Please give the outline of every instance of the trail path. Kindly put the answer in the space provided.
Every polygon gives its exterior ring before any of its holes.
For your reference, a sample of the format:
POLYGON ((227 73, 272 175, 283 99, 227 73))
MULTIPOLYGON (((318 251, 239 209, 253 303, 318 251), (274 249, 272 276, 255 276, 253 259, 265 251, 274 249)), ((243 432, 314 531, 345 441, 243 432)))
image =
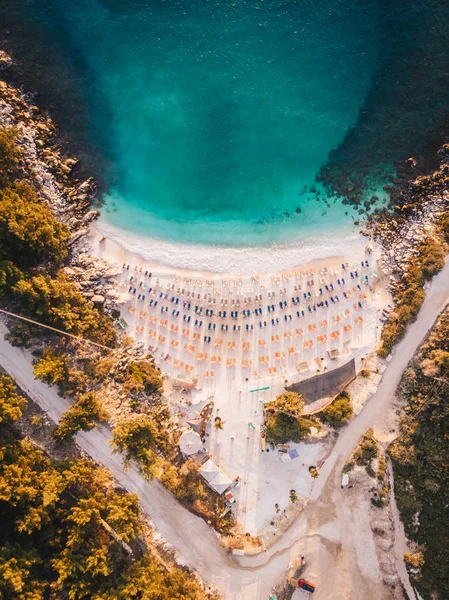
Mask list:
POLYGON ((399 576, 408 596, 409 600, 416 600, 416 595, 412 586, 408 575, 403 557, 404 553, 407 549, 404 528, 396 502, 394 490, 394 475, 391 460, 388 460, 388 475, 390 486, 390 508, 394 521, 395 532, 394 547, 396 558, 396 565, 399 576))
MULTIPOLYGON (((449 260, 443 270, 434 278, 417 320, 409 329, 404 339, 398 346, 377 390, 357 417, 341 432, 332 453, 321 470, 312 493, 311 502, 287 532, 266 552, 255 557, 232 558, 218 545, 216 535, 203 521, 186 510, 156 481, 146 481, 134 468, 124 471, 121 455, 113 454, 109 442, 111 432, 102 427, 87 433, 78 434, 77 440, 80 446, 95 460, 109 469, 117 480, 130 491, 139 495, 142 507, 164 539, 171 543, 183 561, 197 570, 204 579, 220 588, 227 600, 265 600, 278 579, 285 571, 291 561, 304 551, 304 540, 315 535, 316 527, 325 523, 339 502, 339 487, 342 468, 366 430, 380 423, 394 397, 402 373, 425 335, 449 299, 449 260)), ((42 407, 56 422, 69 405, 67 400, 59 397, 55 389, 33 379, 30 352, 13 347, 3 339, 8 328, 0 322, 0 364, 17 382, 20 387, 42 407)), ((373 596, 372 580, 358 570, 358 599, 373 596)), ((330 578, 323 572, 319 579, 324 584, 321 591, 317 588, 316 599, 337 598, 330 588, 331 596, 325 591, 330 578)), ((346 599, 357 597, 346 588, 346 599)), ((351 568, 349 564, 348 584, 352 585, 351 568)))

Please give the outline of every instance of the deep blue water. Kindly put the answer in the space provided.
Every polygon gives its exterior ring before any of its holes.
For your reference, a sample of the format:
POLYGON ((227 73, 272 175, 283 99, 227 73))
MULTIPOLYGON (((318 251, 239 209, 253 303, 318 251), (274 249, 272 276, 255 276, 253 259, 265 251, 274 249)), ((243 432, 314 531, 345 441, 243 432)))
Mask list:
POLYGON ((394 172, 396 162, 424 143, 426 134, 436 129, 448 106, 447 9, 439 3, 398 2, 393 6, 378 0, 275 0, 265 1, 179 0, 137 1, 110 0, 6 1, 0 14, 13 37, 24 40, 18 52, 22 60, 36 61, 47 86, 52 86, 53 97, 41 82, 41 92, 58 105, 56 93, 60 89, 59 115, 73 134, 88 139, 103 161, 106 184, 104 216, 109 223, 136 233, 186 241, 233 245, 265 243, 349 228, 358 214, 340 202, 348 190, 368 194, 394 172), (325 182, 326 190, 314 180, 318 176, 325 182))

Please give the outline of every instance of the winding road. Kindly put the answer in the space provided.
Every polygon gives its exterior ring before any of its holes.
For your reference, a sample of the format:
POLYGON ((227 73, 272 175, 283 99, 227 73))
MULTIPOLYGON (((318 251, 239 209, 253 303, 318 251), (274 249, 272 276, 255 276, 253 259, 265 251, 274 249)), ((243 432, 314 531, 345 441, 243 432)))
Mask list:
MULTIPOLYGON (((331 454, 323 466, 316 481, 309 504, 285 534, 264 553, 253 557, 233 557, 219 546, 216 533, 200 519, 187 511, 156 481, 146 481, 133 467, 125 472, 121 456, 112 452, 109 442, 110 432, 104 427, 77 436, 78 445, 96 461, 109 469, 117 480, 128 490, 139 495, 142 508, 155 528, 166 541, 174 547, 180 560, 198 571, 201 577, 221 590, 226 600, 266 600, 274 585, 287 569, 292 560, 304 552, 305 543, 311 531, 316 531, 316 524, 325 524, 330 512, 335 512, 335 499, 339 494, 341 470, 366 430, 381 422, 393 399, 402 373, 426 334, 449 299, 449 260, 432 282, 424 304, 415 323, 410 326, 404 339, 398 346, 377 390, 357 417, 342 430, 331 454)), ((56 423, 70 403, 57 395, 56 389, 33 379, 31 354, 25 350, 13 347, 3 339, 8 328, 0 322, 0 364, 15 379, 17 383, 56 423)), ((372 582, 361 574, 357 595, 346 594, 345 599, 377 598, 373 591, 372 582)), ((328 580, 315 595, 316 600, 338 596, 328 580)))

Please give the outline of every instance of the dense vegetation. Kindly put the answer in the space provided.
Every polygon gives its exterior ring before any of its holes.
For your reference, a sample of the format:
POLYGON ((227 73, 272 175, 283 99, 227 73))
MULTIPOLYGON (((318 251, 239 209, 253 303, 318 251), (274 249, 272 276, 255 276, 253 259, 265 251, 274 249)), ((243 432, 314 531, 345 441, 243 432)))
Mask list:
POLYGON ((420 567, 415 578, 417 587, 423 596, 444 599, 449 597, 449 503, 449 310, 445 310, 411 366, 404 372, 399 392, 408 403, 401 423, 401 434, 390 449, 394 466, 396 499, 409 537, 418 544, 417 551, 407 558, 410 565, 420 567))
MULTIPOLYGON (((157 476, 179 499, 222 531, 228 530, 232 523, 232 517, 220 518, 224 510, 223 500, 207 488, 194 465, 183 465, 176 447, 168 410, 161 400, 162 381, 160 372, 150 357, 134 360, 124 360, 119 348, 113 353, 96 352, 91 348, 81 356, 83 348, 55 335, 47 348, 36 352, 35 376, 50 384, 56 384, 61 395, 73 399, 74 403, 63 417, 53 434, 59 442, 68 442, 80 430, 88 431, 107 417, 104 407, 106 396, 116 397, 122 415, 113 429, 113 443, 115 448, 123 453, 127 461, 137 460, 144 474, 149 477, 157 476), (126 365, 119 369, 118 363, 126 365)), ((0 128, 0 301, 8 304, 17 312, 51 326, 111 347, 116 345, 116 335, 111 319, 86 299, 62 269, 69 252, 70 230, 55 218, 34 187, 34 174, 27 165, 18 142, 19 132, 12 128, 0 128)), ((41 328, 17 321, 11 328, 7 338, 14 344, 31 347, 35 339, 44 336, 41 328)), ((44 332, 47 343, 48 334, 44 332)))
POLYGON ((193 578, 178 569, 168 571, 145 549, 143 540, 138 541, 144 527, 141 517, 137 497, 116 488, 108 472, 86 459, 54 461, 28 439, 19 436, 13 425, 20 417, 27 402, 17 394, 14 384, 6 375, 0 378, 0 452, 2 459, 0 466, 0 597, 6 600, 82 599, 95 600, 199 600, 206 597, 193 578))
MULTIPOLYGON (((41 201, 32 184, 33 176, 31 171, 23 166, 21 150, 17 143, 17 132, 12 128, 0 128, 0 299, 14 304, 19 312, 51 326, 65 330, 73 334, 79 334, 106 345, 114 345, 116 336, 111 320, 82 296, 75 284, 68 279, 61 269, 62 264, 68 253, 69 228, 55 218, 45 202, 41 201)), ((12 330, 11 339, 17 343, 29 344, 31 338, 38 330, 23 324, 12 330)))
POLYGON ((419 245, 417 255, 410 258, 404 273, 395 294, 395 309, 391 314, 382 331, 382 345, 378 353, 385 358, 391 351, 394 345, 404 337, 407 325, 415 320, 425 299, 424 284, 443 268, 447 251, 447 243, 449 236, 449 220, 446 214, 440 221, 435 233, 426 237, 419 245))

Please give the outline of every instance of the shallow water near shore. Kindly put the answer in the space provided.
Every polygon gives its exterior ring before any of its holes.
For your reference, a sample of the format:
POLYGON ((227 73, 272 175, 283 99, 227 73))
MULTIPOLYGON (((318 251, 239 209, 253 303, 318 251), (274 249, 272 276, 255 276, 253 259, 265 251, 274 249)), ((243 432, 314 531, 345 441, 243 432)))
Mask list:
MULTIPOLYGON (((66 119, 75 119, 74 136, 82 128, 75 114, 84 114, 83 133, 104 157, 106 190, 102 217, 106 225, 122 230, 129 240, 133 235, 193 244, 250 247, 284 244, 312 238, 352 236, 361 211, 341 203, 345 192, 357 188, 381 189, 384 176, 394 174, 395 160, 408 155, 411 145, 433 127, 449 105, 448 94, 443 92, 444 65, 449 65, 445 44, 437 46, 448 20, 447 10, 431 1, 422 10, 413 2, 401 1, 394 8, 379 0, 271 1, 155 1, 89 0, 48 2, 4 0, 2 15, 32 34, 24 36, 29 50, 45 47, 48 61, 57 63, 56 75, 50 76, 39 51, 41 79, 56 89, 68 81, 79 99, 78 106, 68 105, 66 119), (423 71, 419 80, 427 89, 410 86, 410 69, 423 71), (395 128, 401 103, 404 107, 400 136, 395 128), (431 87, 438 92, 423 102, 431 87), (324 172, 323 185, 315 182, 324 172)), ((20 49, 23 61, 27 48, 20 49)))

